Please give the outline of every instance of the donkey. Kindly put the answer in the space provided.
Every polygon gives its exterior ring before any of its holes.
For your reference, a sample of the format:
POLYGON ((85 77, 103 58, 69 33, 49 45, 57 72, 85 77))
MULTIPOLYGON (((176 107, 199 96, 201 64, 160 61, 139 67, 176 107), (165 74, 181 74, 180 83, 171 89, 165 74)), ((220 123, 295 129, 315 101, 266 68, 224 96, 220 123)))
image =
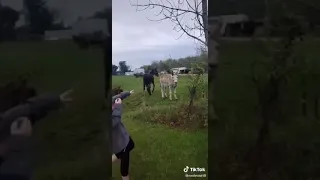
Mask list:
POLYGON ((178 77, 177 73, 171 72, 171 74, 167 73, 162 73, 160 76, 160 83, 161 93, 162 99, 166 97, 167 97, 167 89, 169 92, 169 99, 172 100, 172 93, 174 94, 174 98, 177 99, 176 92, 177 85, 178 81, 178 77))
POLYGON ((158 68, 156 68, 152 69, 149 73, 150 74, 144 74, 143 77, 143 88, 144 94, 147 89, 149 95, 151 95, 154 91, 155 89, 154 76, 158 76, 157 77, 159 76, 157 69, 158 68), (152 92, 151 89, 151 83, 153 86, 152 92))

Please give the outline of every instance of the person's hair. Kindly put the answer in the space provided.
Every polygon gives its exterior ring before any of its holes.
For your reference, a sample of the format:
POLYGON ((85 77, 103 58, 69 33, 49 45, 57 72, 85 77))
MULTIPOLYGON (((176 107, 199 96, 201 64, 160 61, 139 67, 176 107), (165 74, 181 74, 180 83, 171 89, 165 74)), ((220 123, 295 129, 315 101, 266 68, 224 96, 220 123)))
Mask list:
POLYGON ((120 86, 118 86, 112 89, 112 96, 115 96, 123 92, 123 88, 122 90, 120 86))
POLYGON ((4 112, 18 105, 25 103, 28 99, 33 97, 37 95, 37 92, 35 88, 28 86, 28 81, 25 79, 17 79, 19 80, 12 81, 8 83, 3 86, 0 86, 0 113, 4 112))

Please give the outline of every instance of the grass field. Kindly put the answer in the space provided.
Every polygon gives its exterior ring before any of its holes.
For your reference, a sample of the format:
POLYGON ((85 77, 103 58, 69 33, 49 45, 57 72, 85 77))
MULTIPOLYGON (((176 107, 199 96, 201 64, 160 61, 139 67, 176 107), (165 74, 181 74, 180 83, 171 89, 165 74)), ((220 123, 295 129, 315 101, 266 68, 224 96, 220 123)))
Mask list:
POLYGON ((35 133, 38 147, 36 153, 38 158, 35 178, 42 180, 95 179, 101 179, 108 175, 107 161, 111 158, 106 156, 105 130, 106 124, 106 115, 100 110, 104 100, 103 84, 103 55, 98 49, 85 51, 80 51, 76 45, 72 42, 51 42, 31 43, 27 43, 10 43, 0 44, 0 83, 3 84, 10 80, 14 79, 20 75, 28 75, 30 80, 30 84, 37 87, 40 92, 47 92, 60 93, 70 88, 74 88, 74 101, 70 106, 58 113, 54 113, 36 124, 35 133))
MULTIPOLYGON (((58 113, 53 113, 35 125, 35 138, 37 142, 37 157, 35 179, 44 180, 68 180, 75 179, 79 180, 104 179, 112 172, 108 172, 110 161, 107 151, 106 137, 107 118, 101 107, 104 102, 103 85, 103 54, 97 48, 86 51, 81 51, 71 42, 57 42, 25 43, 10 43, 0 44, 0 84, 4 84, 9 81, 15 79, 20 75, 27 76, 31 85, 36 87, 40 92, 47 92, 60 93, 70 88, 74 88, 74 102, 58 113)), ((124 122, 136 144, 136 149, 132 152, 131 179, 145 180, 184 179, 183 167, 188 166, 203 167, 207 168, 207 129, 189 131, 149 121, 155 114, 162 115, 169 114, 178 106, 188 101, 187 78, 182 78, 179 82, 178 95, 179 101, 161 101, 158 81, 154 96, 143 98, 141 79, 130 77, 114 77, 113 82, 128 90, 135 89, 136 93, 125 101, 124 122), (149 109, 140 109, 147 106, 149 109), (142 116, 145 112, 148 116, 142 116)), ((119 165, 114 165, 113 176, 120 178, 119 165)), ((202 100, 203 104, 207 107, 207 100, 202 100)))
MULTIPOLYGON (((159 114, 173 114, 177 108, 188 100, 187 78, 179 79, 178 101, 161 100, 158 81, 155 93, 151 96, 143 96, 141 79, 132 77, 113 76, 113 85, 118 85, 127 90, 135 89, 136 93, 125 100, 124 122, 136 144, 136 148, 132 153, 132 160, 131 173, 132 179, 146 180, 169 179, 184 179, 184 174, 182 170, 185 166, 207 167, 207 141, 209 143, 213 159, 209 159, 213 173, 211 177, 218 179, 248 179, 243 163, 244 155, 253 144, 257 136, 259 122, 255 113, 257 100, 250 73, 250 63, 257 58, 262 58, 251 42, 221 43, 221 61, 215 86, 215 111, 219 119, 209 121, 210 131, 208 138, 207 129, 197 130, 185 130, 178 127, 171 127, 162 122, 158 123, 154 120, 153 115, 159 119, 159 114)), ((100 179, 107 177, 110 157, 106 157, 105 129, 106 125, 106 117, 101 108, 103 101, 103 85, 102 54, 97 50, 80 51, 72 42, 51 42, 43 43, 0 44, 0 84, 4 83, 20 74, 29 74, 31 84, 37 86, 40 92, 52 92, 59 93, 71 87, 75 88, 75 102, 59 113, 54 113, 36 125, 35 132, 39 147, 39 158, 36 169, 36 178, 41 180, 100 179)), ((260 179, 285 180, 303 180, 319 178, 320 150, 320 121, 314 118, 311 111, 314 96, 320 91, 318 79, 313 79, 306 87, 308 91, 309 112, 307 117, 302 117, 297 108, 293 106, 288 112, 292 117, 272 122, 271 127, 269 147, 273 150, 272 154, 268 154, 269 166, 264 171, 265 175, 260 179)), ((318 70, 320 66, 319 42, 309 42, 300 46, 307 59, 309 67, 318 70)), ((113 177, 120 177, 119 165, 113 165, 113 177)), ((197 103, 204 103, 204 100, 197 103)))
MULTIPOLYGON (((206 129, 193 131, 182 130, 158 123, 154 123, 151 119, 156 117, 159 114, 169 114, 173 113, 178 105, 188 102, 188 77, 180 77, 177 91, 178 101, 161 100, 161 96, 158 79, 156 78, 156 85, 154 94, 151 96, 148 95, 144 96, 142 89, 142 78, 138 78, 127 76, 114 76, 112 82, 114 86, 120 86, 126 90, 135 89, 135 94, 125 100, 125 110, 123 119, 124 123, 136 144, 136 148, 132 153, 131 175, 133 179, 153 180, 174 179, 184 179, 184 174, 183 169, 185 166, 194 167, 203 167, 207 169, 207 144, 208 138, 206 129)), ((120 177, 119 165, 115 165, 113 169, 113 177, 120 177)))
MULTIPOLYGON (((243 165, 246 163, 244 159, 246 152, 253 146, 256 139, 259 123, 258 117, 256 113, 257 97, 253 82, 251 81, 250 66, 252 61, 259 58, 263 58, 254 45, 250 42, 225 42, 221 44, 221 65, 219 66, 218 75, 215 86, 216 90, 215 95, 215 110, 220 120, 214 121, 209 121, 210 133, 209 143, 213 159, 210 159, 213 178, 219 179, 250 179, 248 169, 243 165)), ((308 83, 305 87, 308 93, 308 117, 302 117, 300 107, 293 103, 287 102, 283 105, 287 110, 287 118, 272 122, 268 149, 269 147, 271 151, 267 158, 269 164, 265 167, 261 169, 261 174, 260 179, 270 179, 274 180, 295 179, 300 180, 305 179, 317 179, 320 177, 319 173, 320 155, 320 122, 312 115, 314 98, 319 92, 319 78, 314 77, 313 79, 309 79, 308 83)), ((320 54, 318 48, 320 42, 307 42, 300 45, 300 49, 307 59, 308 67, 314 70, 320 70, 320 54)), ((287 92, 293 92, 302 87, 295 88, 289 88, 287 92)))

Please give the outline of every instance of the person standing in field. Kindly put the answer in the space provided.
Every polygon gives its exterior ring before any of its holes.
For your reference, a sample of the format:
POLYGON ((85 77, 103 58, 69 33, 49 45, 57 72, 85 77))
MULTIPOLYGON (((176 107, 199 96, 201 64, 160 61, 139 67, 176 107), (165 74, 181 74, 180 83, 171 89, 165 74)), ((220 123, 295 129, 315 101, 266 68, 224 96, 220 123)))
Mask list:
POLYGON ((121 162, 120 169, 121 175, 123 180, 129 180, 129 167, 130 153, 134 148, 135 145, 133 140, 132 140, 123 123, 122 122, 122 117, 123 107, 122 100, 134 93, 133 89, 129 92, 122 92, 118 94, 117 95, 113 94, 112 101, 112 154, 112 162, 116 162, 118 160, 122 161, 121 162))

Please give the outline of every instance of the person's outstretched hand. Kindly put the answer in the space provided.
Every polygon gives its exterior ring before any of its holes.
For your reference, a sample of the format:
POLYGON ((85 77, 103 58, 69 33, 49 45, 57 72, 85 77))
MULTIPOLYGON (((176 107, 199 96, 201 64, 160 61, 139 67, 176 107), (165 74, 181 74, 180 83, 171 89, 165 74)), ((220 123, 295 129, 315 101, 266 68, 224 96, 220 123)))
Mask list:
POLYGON ((66 103, 74 101, 73 100, 71 97, 71 95, 73 92, 72 88, 71 90, 68 90, 61 94, 60 97, 61 102, 66 103))
POLYGON ((115 101, 115 104, 121 104, 122 102, 121 98, 117 98, 115 101))
POLYGON ((30 136, 32 135, 32 127, 31 123, 29 119, 25 117, 20 117, 22 118, 19 118, 11 124, 10 131, 11 135, 15 135, 30 136))
POLYGON ((131 89, 130 94, 133 94, 134 92, 134 90, 132 90, 131 89))

